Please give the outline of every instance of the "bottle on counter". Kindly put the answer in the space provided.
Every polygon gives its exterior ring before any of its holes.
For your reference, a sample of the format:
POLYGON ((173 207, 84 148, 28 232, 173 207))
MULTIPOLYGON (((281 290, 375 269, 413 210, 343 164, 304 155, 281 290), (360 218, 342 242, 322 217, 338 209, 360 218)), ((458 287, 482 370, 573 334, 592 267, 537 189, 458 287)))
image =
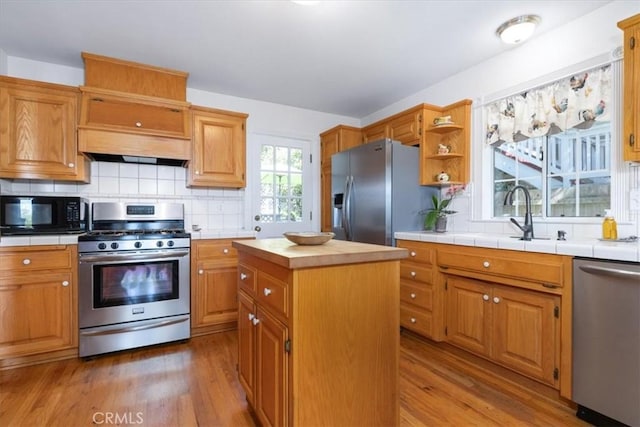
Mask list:
POLYGON ((608 240, 617 240, 617 224, 612 214, 610 208, 605 211, 605 216, 602 225, 602 238, 608 240))

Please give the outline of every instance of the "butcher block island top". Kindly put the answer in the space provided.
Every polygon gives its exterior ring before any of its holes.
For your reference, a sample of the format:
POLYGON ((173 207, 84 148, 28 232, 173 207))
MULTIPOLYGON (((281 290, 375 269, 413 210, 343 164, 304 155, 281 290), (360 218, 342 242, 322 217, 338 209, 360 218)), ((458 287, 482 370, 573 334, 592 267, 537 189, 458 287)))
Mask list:
POLYGON ((232 242, 238 252, 238 374, 251 412, 262 426, 398 426, 400 421, 398 382, 400 331, 399 304, 400 259, 407 257, 407 251, 399 248, 334 240, 315 246, 297 245, 285 239, 257 239, 232 242))
POLYGON ((235 241, 231 244, 239 250, 264 259, 287 268, 293 269, 381 261, 399 260, 408 257, 407 249, 370 244, 337 240, 332 240, 320 245, 297 245, 284 238, 275 238, 273 239, 264 239, 235 241))

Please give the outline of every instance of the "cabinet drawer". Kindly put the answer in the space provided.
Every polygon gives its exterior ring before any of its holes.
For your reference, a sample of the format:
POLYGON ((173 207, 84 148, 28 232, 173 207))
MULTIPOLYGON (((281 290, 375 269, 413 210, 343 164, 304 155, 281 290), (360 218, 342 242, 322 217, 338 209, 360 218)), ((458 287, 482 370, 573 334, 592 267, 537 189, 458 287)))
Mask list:
POLYGON ((400 285, 400 298, 401 302, 415 305, 420 308, 431 311, 433 308, 433 291, 430 285, 406 283, 406 281, 402 281, 400 285))
POLYGON ((213 240, 209 241, 196 241, 192 243, 193 251, 198 260, 216 258, 237 258, 237 250, 232 247, 232 240, 213 240))
POLYGON ((252 296, 256 294, 257 273, 255 269, 251 267, 241 264, 239 264, 237 268, 238 274, 238 278, 239 288, 246 291, 252 296))
POLYGON ((420 264, 433 265, 435 250, 431 247, 429 247, 424 243, 402 240, 397 240, 397 247, 406 248, 409 252, 409 256, 405 261, 419 262, 420 264))
POLYGON ((288 306, 288 284, 265 273, 259 271, 258 275, 257 292, 257 299, 260 303, 264 303, 274 310, 274 314, 288 318, 289 311, 288 306))
POLYGON ((430 313, 422 312, 407 306, 404 304, 400 304, 400 322, 401 326, 425 336, 431 336, 432 332, 432 317, 430 313))
POLYGON ((66 269, 71 268, 77 261, 72 258, 71 251, 64 249, 43 250, 39 248, 32 250, 8 251, 0 251, 0 271, 10 271, 14 273, 33 271, 37 270, 66 269))
POLYGON ((565 280, 564 275, 571 272, 565 272, 562 257, 548 254, 532 253, 520 253, 515 251, 458 247, 450 249, 438 249, 437 257, 439 266, 478 273, 508 277, 561 287, 565 280))
POLYGON ((433 283, 433 272, 432 268, 426 268, 414 263, 407 263, 401 262, 400 269, 400 277, 409 281, 425 283, 429 284, 433 283))

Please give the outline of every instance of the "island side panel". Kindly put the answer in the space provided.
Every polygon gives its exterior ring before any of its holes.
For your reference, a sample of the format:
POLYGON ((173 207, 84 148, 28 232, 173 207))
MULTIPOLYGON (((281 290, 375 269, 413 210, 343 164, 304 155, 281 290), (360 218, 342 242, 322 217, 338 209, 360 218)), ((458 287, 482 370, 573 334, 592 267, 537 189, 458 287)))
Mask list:
POLYGON ((294 426, 316 425, 320 419, 323 425, 345 426, 349 425, 386 426, 397 426, 399 422, 398 368, 399 362, 399 261, 390 261, 294 270, 293 311, 292 333, 294 426))

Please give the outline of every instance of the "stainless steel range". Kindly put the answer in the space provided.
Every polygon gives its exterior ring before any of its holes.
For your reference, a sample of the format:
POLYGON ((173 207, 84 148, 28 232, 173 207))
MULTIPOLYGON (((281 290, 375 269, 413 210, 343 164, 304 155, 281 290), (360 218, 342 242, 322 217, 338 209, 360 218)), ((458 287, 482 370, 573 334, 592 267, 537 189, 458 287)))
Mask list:
POLYGON ((92 203, 91 232, 78 238, 79 265, 79 356, 83 357, 190 338, 190 235, 184 231, 184 205, 176 203, 92 203))

